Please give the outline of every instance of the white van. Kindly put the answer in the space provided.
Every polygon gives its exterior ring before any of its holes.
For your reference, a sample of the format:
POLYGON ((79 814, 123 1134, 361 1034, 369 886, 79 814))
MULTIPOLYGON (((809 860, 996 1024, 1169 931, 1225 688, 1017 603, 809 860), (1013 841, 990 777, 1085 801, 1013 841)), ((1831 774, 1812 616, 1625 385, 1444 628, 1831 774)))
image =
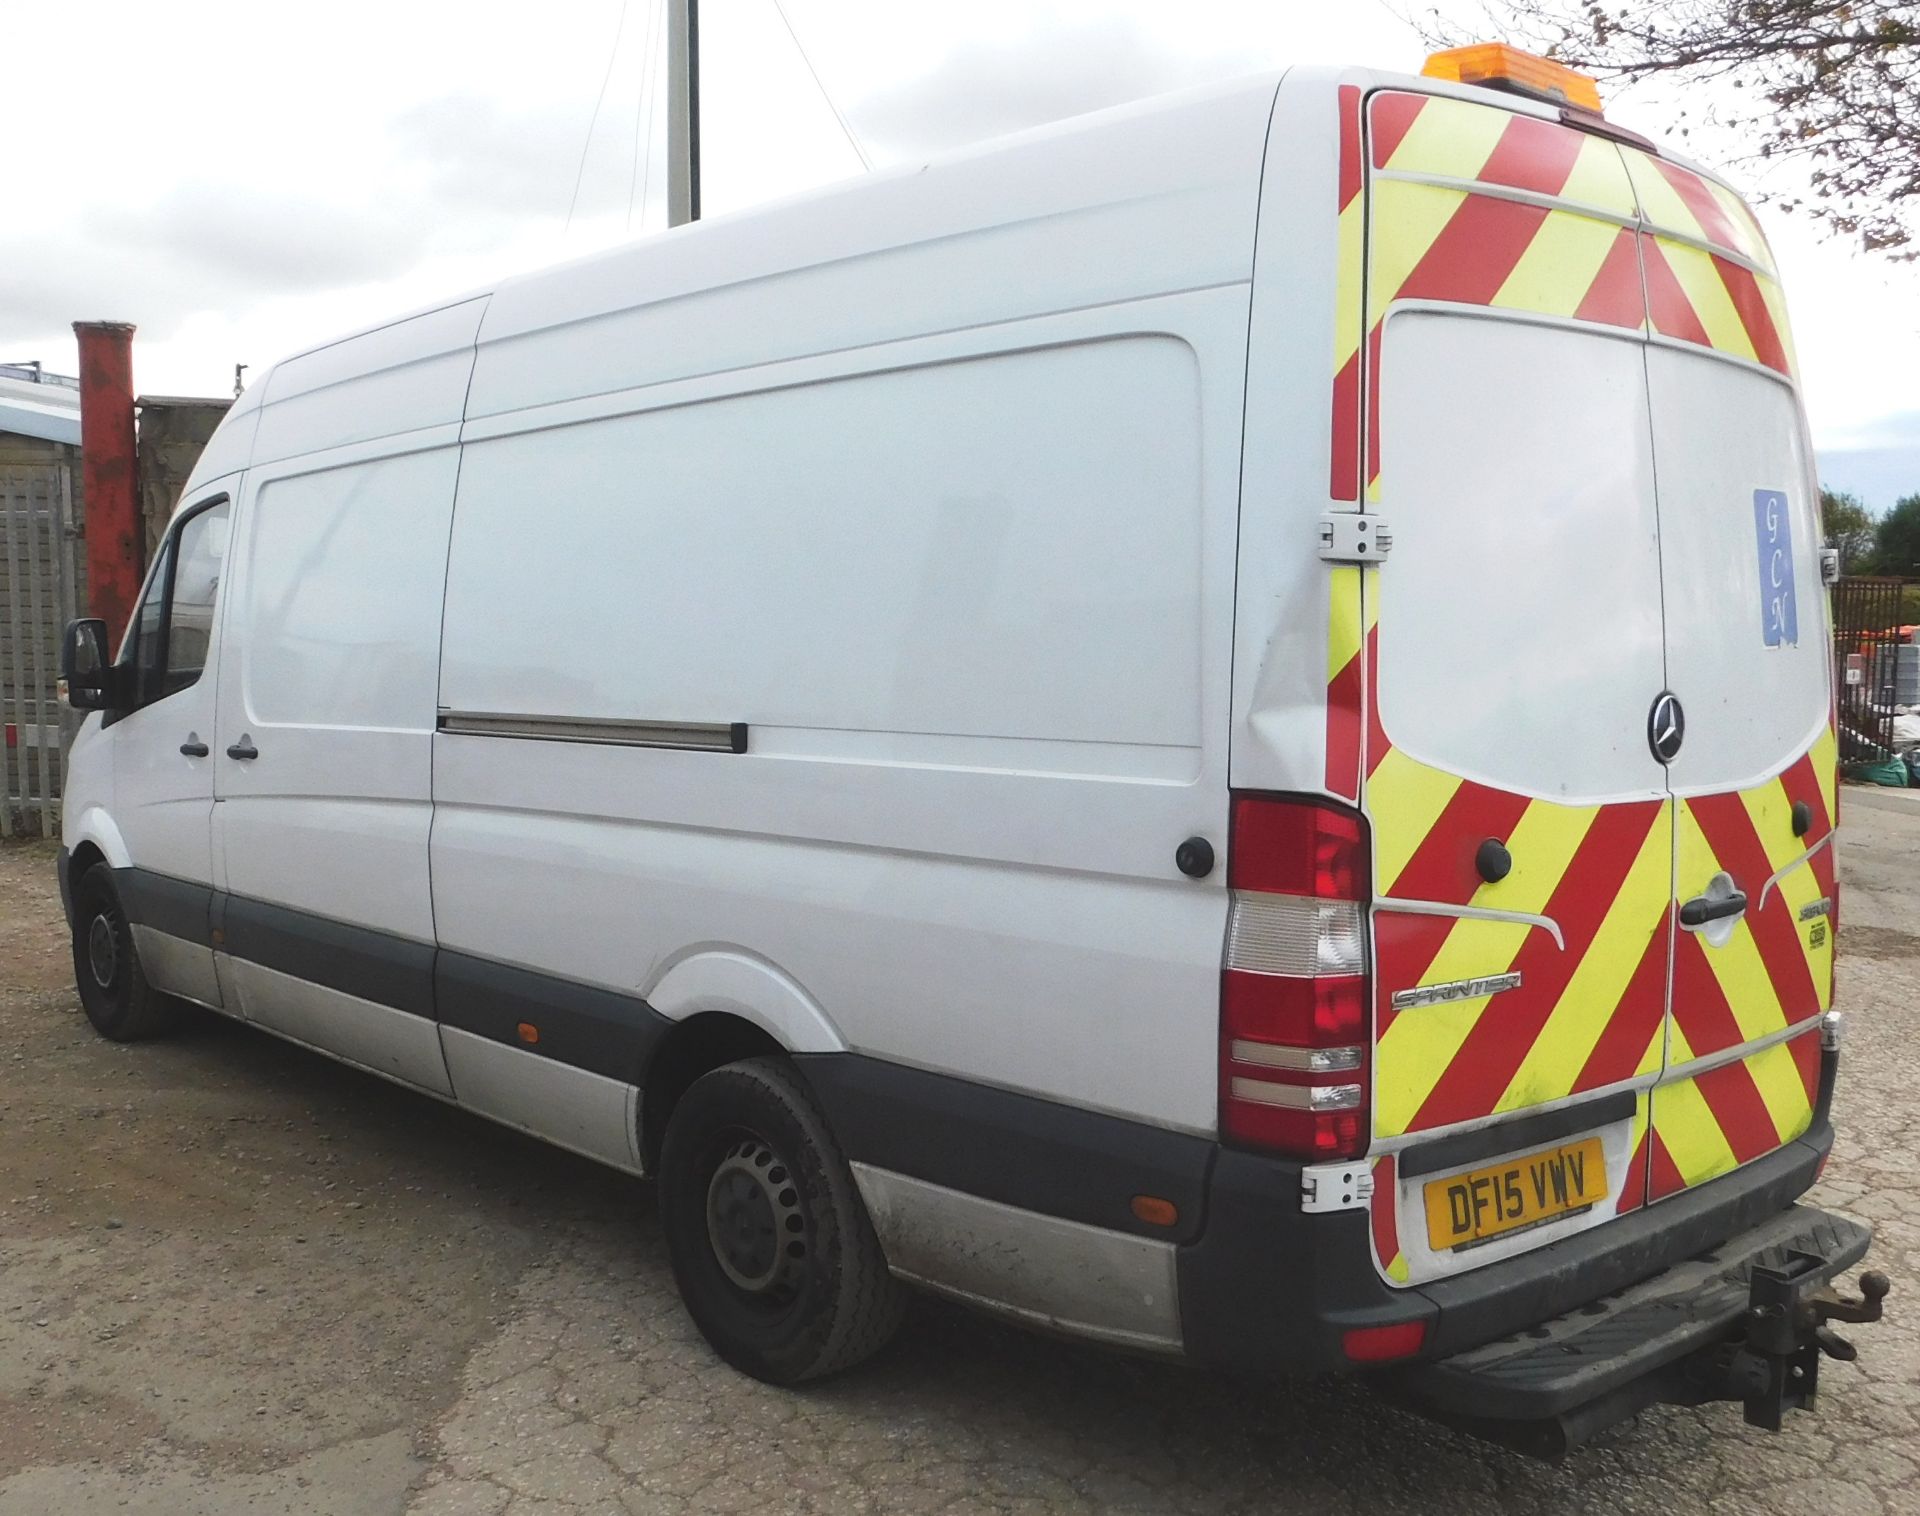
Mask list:
POLYGON ((1417 78, 1305 70, 1120 109, 623 247, 301 353, 256 379, 206 449, 115 661, 96 621, 69 636, 72 699, 95 711, 72 749, 62 863, 82 1002, 107 1037, 152 1035, 188 1000, 658 1181, 662 1222, 688 1310, 727 1361, 781 1384, 851 1365, 884 1343, 908 1283, 1108 1344, 1267 1373, 1397 1364, 1403 1392, 1514 1441, 1563 1444, 1656 1398, 1732 1396, 1763 1420, 1811 1396, 1819 1319, 1878 1312, 1824 1288, 1868 1248, 1866 1227, 1796 1204, 1830 1151, 1834 768, 1827 624, 1810 458, 1774 266, 1753 217, 1721 182, 1603 120, 1577 76, 1507 53, 1417 78), (1769 1289, 1787 1326, 1735 1342, 1769 1289))

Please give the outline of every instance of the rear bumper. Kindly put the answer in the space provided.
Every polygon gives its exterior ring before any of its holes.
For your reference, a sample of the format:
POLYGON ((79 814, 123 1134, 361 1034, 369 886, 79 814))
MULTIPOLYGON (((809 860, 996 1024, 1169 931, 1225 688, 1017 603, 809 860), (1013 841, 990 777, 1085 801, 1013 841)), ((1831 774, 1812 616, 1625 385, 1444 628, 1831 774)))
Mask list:
POLYGON ((1832 1142, 1825 1097, 1834 1055, 1830 1054, 1814 1126, 1799 1139, 1735 1172, 1628 1215, 1504 1262, 1418 1287, 1392 1288, 1381 1279, 1372 1256, 1369 1218, 1363 1211, 1305 1215, 1301 1210, 1301 1166, 1222 1149, 1212 1169, 1204 1234, 1179 1252, 1178 1273, 1184 1351, 1195 1360, 1244 1373, 1295 1373, 1354 1367, 1342 1347, 1345 1332, 1418 1320, 1426 1325, 1421 1360, 1448 1358, 1552 1320, 1629 1287, 1777 1219, 1812 1185, 1832 1142))
POLYGON ((1565 1446, 1583 1440, 1586 1431, 1661 1399, 1693 1399, 1685 1382, 1661 1377, 1685 1358, 1737 1336, 1748 1315, 1755 1268, 1781 1269, 1799 1259, 1815 1281, 1825 1282, 1864 1257, 1872 1231, 1860 1223, 1810 1207, 1795 1206, 1608 1299, 1452 1357, 1393 1373, 1390 1387, 1422 1410, 1453 1422, 1544 1422, 1565 1417, 1558 1435, 1565 1446))

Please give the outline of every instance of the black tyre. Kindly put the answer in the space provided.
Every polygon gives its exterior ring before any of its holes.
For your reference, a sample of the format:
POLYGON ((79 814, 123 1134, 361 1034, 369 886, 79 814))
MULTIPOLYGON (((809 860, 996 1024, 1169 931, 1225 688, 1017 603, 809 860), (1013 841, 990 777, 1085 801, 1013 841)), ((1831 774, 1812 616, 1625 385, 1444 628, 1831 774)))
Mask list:
POLYGON ((792 1067, 778 1057, 758 1057, 723 1066, 695 1081, 675 1107, 663 1139, 659 1188, 660 1211, 676 1283, 693 1320, 722 1359, 760 1380, 784 1386, 830 1374, 864 1360, 886 1343, 902 1319, 905 1290, 889 1274, 869 1217, 819 1108, 792 1067))
POLYGON ((171 1029, 178 1016, 178 1003, 153 988, 147 980, 137 954, 130 926, 110 869, 98 863, 81 875, 73 889, 72 949, 78 993, 88 1019, 101 1035, 117 1042, 135 1041, 160 1035, 171 1029))

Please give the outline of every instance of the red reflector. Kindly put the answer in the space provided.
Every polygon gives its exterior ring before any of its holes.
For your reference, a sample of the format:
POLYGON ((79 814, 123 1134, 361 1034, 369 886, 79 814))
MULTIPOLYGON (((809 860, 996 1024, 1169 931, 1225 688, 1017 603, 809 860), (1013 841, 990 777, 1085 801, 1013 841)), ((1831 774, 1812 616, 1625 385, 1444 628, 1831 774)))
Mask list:
POLYGON ((1417 1320, 1389 1325, 1348 1330, 1342 1336, 1343 1352, 1350 1361, 1358 1363, 1375 1363, 1408 1357, 1418 1352, 1424 1343, 1427 1323, 1417 1320))
POLYGON ((1355 813, 1320 804, 1244 794, 1233 798, 1228 879, 1233 889, 1347 900, 1366 899, 1368 874, 1362 818, 1355 813))
POLYGON ((1228 1097, 1221 1102, 1221 1119, 1224 1135, 1232 1141, 1312 1160, 1354 1158, 1365 1154, 1368 1137, 1365 1127, 1365 1108, 1318 1112, 1273 1105, 1228 1097))
POLYGON ((1301 1048, 1327 1048, 1367 1042, 1367 980, 1362 976, 1306 979, 1228 969, 1222 973, 1222 1024, 1224 1037, 1283 1044, 1301 1048))

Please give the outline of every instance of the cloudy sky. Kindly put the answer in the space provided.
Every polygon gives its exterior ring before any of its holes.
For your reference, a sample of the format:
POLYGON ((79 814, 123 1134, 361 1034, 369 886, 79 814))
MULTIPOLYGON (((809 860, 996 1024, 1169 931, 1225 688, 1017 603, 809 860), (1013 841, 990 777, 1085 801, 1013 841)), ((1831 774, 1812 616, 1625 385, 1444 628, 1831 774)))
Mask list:
MULTIPOLYGON (((0 362, 36 359, 71 373, 73 318, 135 320, 137 385, 148 393, 228 393, 236 362, 257 366, 346 329, 664 225, 664 46, 660 0, 344 0, 302 8, 254 0, 68 0, 5 7, 8 214, 0 224, 0 362)), ((860 157, 813 78, 816 72, 870 161, 882 167, 1123 100, 1294 62, 1353 62, 1417 71, 1424 49, 1393 0, 783 0, 803 56, 773 0, 702 0, 705 200, 709 213, 734 210, 862 171, 860 157)), ((1920 270, 1875 262, 1762 208, 1786 277, 1825 479, 1882 507, 1920 485, 1920 270)), ((1668 121, 1657 96, 1613 102, 1612 113, 1657 136, 1668 121)))

